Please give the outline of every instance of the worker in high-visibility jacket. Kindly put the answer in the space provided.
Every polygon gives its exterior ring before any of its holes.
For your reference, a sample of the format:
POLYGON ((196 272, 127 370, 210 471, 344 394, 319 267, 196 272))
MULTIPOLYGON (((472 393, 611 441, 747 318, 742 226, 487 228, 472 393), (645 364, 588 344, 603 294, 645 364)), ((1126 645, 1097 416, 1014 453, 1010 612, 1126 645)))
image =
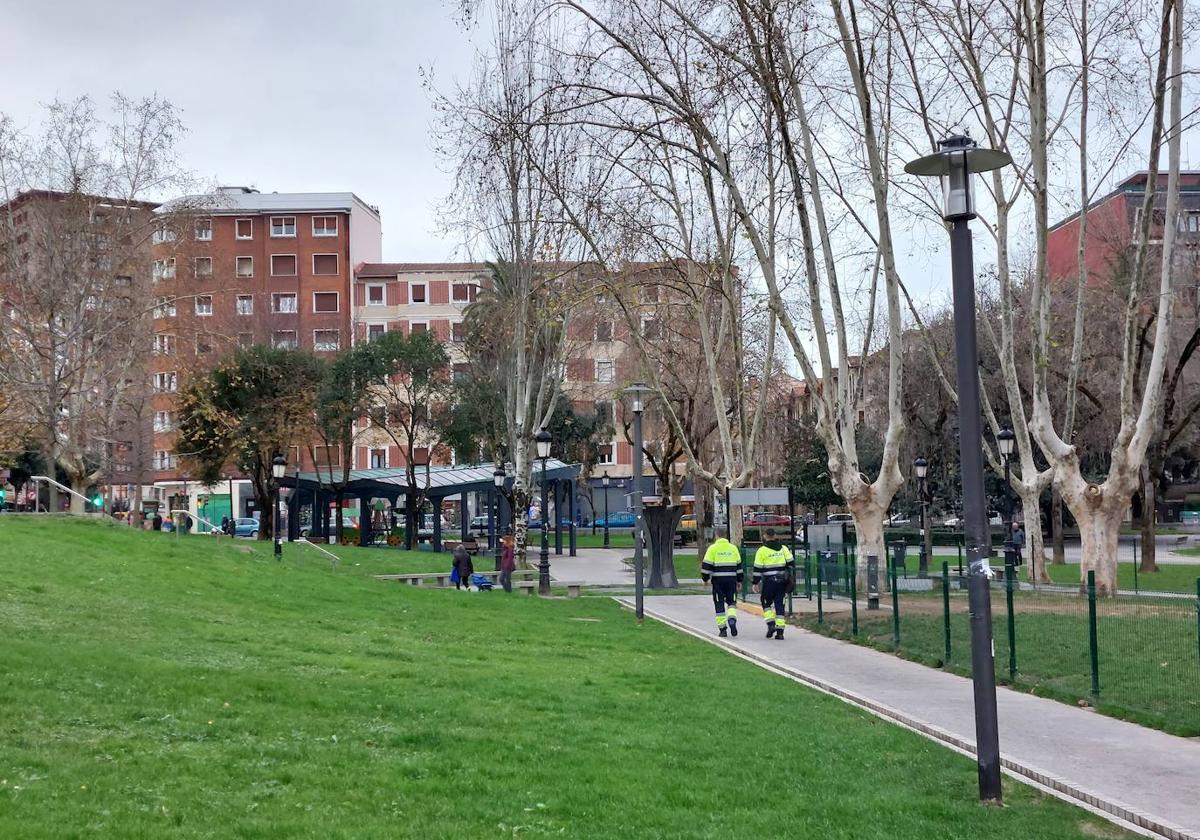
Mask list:
POLYGON ((702 562, 701 571, 703 582, 711 584, 719 636, 738 636, 736 601, 737 590, 744 576, 741 553, 728 539, 721 537, 708 546, 702 562))
POLYGON ((764 544, 757 550, 754 561, 752 583, 755 592, 760 592, 764 619, 767 626, 767 638, 783 639, 785 624, 784 597, 787 591, 790 577, 794 575, 794 559, 789 548, 777 539, 775 529, 767 528, 764 533, 764 544))

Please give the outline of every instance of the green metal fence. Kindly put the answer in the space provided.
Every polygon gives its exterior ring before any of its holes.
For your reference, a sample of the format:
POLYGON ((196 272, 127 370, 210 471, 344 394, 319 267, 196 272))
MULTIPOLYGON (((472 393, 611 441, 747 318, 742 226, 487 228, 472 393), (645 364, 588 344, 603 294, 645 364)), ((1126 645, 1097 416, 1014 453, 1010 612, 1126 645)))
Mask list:
MULTIPOLYGON (((1016 568, 998 570, 991 592, 995 669, 998 682, 1073 703, 1083 701, 1106 713, 1187 736, 1200 736, 1200 578, 1194 594, 1139 593, 1123 592, 1114 597, 1096 596, 1095 586, 1034 586, 1018 581, 1016 568)), ((815 571, 812 586, 819 608, 799 614, 795 620, 808 628, 899 653, 922 663, 968 676, 971 670, 968 594, 949 559, 941 561, 939 570, 930 569, 933 589, 912 592, 894 564, 881 565, 879 609, 863 609, 863 594, 854 592, 855 570, 831 583, 815 571)))

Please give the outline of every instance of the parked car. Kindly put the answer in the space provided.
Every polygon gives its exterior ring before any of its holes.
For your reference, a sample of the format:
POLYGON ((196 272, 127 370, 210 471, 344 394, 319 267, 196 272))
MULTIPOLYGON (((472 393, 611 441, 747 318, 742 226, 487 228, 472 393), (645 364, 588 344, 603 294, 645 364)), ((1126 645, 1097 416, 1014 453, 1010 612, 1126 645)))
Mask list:
POLYGON ((755 511, 746 515, 743 520, 745 525, 757 527, 764 527, 779 526, 786 527, 790 526, 791 522, 789 517, 785 515, 761 511, 755 511))
POLYGON ((909 516, 905 514, 895 514, 888 518, 885 523, 887 526, 894 527, 906 526, 912 523, 909 516))
POLYGON ((235 525, 234 530, 234 536, 238 537, 257 538, 260 530, 259 520, 252 518, 236 518, 234 521, 235 525))
MULTIPOLYGON (((631 512, 613 512, 607 518, 607 527, 612 528, 629 528, 634 526, 636 521, 634 514, 631 512)), ((606 518, 602 517, 596 520, 597 527, 605 528, 606 522, 606 518)))
POLYGON ((840 522, 851 523, 853 522, 853 516, 849 513, 831 513, 826 518, 826 523, 836 523, 840 522))
POLYGON ((489 529, 488 524, 488 515, 482 515, 473 517, 470 524, 470 532, 480 534, 487 534, 489 529))

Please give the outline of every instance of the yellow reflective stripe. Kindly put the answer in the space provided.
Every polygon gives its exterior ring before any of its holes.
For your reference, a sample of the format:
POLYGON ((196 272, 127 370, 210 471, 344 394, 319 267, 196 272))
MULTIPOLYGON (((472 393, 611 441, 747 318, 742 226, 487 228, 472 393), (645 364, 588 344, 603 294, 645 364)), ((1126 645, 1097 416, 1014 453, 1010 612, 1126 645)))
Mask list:
POLYGON ((763 615, 764 619, 769 623, 775 619, 776 614, 774 610, 764 610, 763 615))
POLYGON ((782 627, 786 625, 786 621, 784 617, 780 616, 775 619, 775 623, 777 627, 782 627))
POLYGON ((727 607, 726 612, 726 618, 737 618, 737 612, 736 608, 731 607, 727 607))

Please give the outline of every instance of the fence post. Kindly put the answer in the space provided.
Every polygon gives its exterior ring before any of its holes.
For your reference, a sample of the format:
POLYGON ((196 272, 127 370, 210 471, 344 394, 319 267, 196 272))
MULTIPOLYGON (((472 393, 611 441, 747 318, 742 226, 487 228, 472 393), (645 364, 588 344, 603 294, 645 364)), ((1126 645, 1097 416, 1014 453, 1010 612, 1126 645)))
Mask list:
POLYGON ((1014 590, 1016 579, 1014 558, 1011 552, 1006 552, 1005 565, 1005 574, 1009 655, 1009 671, 1010 681, 1015 682, 1017 673, 1017 659, 1015 643, 1015 623, 1014 600, 1014 590))
POLYGON ((1089 608, 1089 639, 1091 670, 1091 691, 1094 696, 1099 696, 1100 690, 1098 668, 1098 643, 1097 632, 1095 574, 1094 570, 1088 569, 1087 586, 1089 608))
POLYGON ((1196 601, 1197 623, 1197 644, 1198 656, 1200 656, 1200 577, 1198 577, 1196 581, 1196 601))
POLYGON ((1138 550, 1138 538, 1135 538, 1133 545, 1133 578, 1135 594, 1139 594, 1138 573, 1138 558, 1137 554, 1138 550))
MULTIPOLYGON (((857 638, 858 634, 857 593, 857 563, 851 570, 851 596, 852 618, 852 635, 857 638)), ((1200 610, 1200 580, 1198 580, 1198 610, 1200 610)))
POLYGON ((822 560, 820 552, 818 552, 816 563, 817 574, 816 587, 818 618, 818 625, 824 625, 823 614, 822 587, 822 560))
POLYGON ((750 581, 751 577, 750 570, 748 566, 748 556, 744 545, 740 547, 743 574, 742 587, 742 601, 748 600, 750 589, 750 581))
POLYGON ((810 552, 806 545, 804 557, 804 578, 805 594, 808 600, 812 600, 811 570, 810 563, 810 552))
POLYGON ((943 559, 942 564, 943 608, 944 626, 944 668, 950 664, 951 656, 951 630, 950 617, 949 562, 943 559))
POLYGON ((956 546, 958 558, 958 573, 960 580, 963 576, 963 538, 959 535, 956 546))
POLYGON ((900 625, 899 602, 896 572, 896 565, 893 561, 890 565, 890 572, 892 593, 893 611, 893 641, 896 648, 900 647, 900 625))

